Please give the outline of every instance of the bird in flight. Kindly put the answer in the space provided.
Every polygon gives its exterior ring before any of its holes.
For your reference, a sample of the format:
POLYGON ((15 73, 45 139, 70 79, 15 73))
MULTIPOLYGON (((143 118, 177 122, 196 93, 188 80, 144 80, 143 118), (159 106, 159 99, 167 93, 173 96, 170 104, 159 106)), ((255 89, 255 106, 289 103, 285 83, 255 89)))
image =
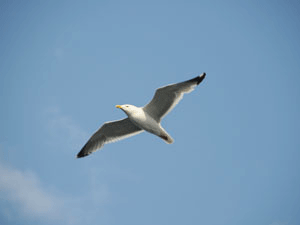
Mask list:
POLYGON ((157 89, 153 98, 148 104, 143 107, 136 107, 136 106, 127 104, 123 105, 116 105, 116 107, 124 111, 128 117, 124 119, 115 121, 107 122, 95 132, 77 155, 77 158, 85 157, 101 148, 104 144, 117 141, 140 133, 146 131, 151 133, 163 139, 166 143, 170 144, 173 143, 173 139, 163 128, 160 123, 163 117, 173 109, 182 98, 184 93, 189 93, 206 77, 206 73, 201 74, 201 75, 189 80, 182 82, 165 86, 157 89))

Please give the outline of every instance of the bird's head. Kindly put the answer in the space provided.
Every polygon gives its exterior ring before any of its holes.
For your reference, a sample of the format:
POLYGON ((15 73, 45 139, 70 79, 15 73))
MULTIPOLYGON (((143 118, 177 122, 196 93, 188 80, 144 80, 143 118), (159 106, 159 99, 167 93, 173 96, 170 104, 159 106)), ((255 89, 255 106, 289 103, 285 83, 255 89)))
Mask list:
POLYGON ((135 113, 138 109, 138 107, 132 105, 126 104, 122 105, 116 105, 116 108, 120 108, 121 109, 128 115, 135 113))

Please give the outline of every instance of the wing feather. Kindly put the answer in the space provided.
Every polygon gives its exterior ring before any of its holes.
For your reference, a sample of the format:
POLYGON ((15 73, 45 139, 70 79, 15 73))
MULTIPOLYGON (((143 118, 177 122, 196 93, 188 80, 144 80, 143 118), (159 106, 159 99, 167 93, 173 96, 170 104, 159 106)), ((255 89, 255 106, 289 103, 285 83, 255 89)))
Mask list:
POLYGON ((88 141, 77 155, 77 159, 78 158, 84 157, 96 151, 101 148, 104 144, 121 140, 122 139, 138 134, 144 130, 141 129, 133 124, 129 118, 128 118, 120 120, 108 122, 104 123, 102 127, 97 130, 88 141))
POLYGON ((182 98, 184 93, 188 93, 190 92, 205 78, 206 74, 204 72, 203 74, 194 78, 190 80, 178 83, 165 86, 157 89, 153 98, 143 109, 158 122, 177 105, 182 98))

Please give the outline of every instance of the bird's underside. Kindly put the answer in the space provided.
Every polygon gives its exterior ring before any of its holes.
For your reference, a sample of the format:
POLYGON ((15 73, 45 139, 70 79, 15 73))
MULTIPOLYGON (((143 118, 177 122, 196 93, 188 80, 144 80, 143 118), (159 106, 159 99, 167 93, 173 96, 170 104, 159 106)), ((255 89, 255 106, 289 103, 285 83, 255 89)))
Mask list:
POLYGON ((146 130, 147 131, 158 136, 168 143, 172 143, 173 140, 169 134, 161 127, 160 123, 163 117, 173 109, 182 98, 183 94, 191 92, 205 77, 205 72, 199 76, 187 81, 165 86, 157 89, 153 98, 145 107, 136 107, 132 105, 118 105, 115 107, 122 109, 127 114, 127 118, 117 121, 107 122, 95 132, 77 155, 78 158, 84 157, 101 148, 104 144, 117 141, 140 133, 146 130))

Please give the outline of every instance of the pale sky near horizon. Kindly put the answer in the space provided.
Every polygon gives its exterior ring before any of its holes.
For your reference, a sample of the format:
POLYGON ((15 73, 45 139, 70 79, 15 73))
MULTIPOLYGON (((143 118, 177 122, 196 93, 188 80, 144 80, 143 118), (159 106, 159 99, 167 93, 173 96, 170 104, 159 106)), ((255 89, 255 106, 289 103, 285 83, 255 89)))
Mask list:
POLYGON ((0 224, 7 225, 91 224, 112 225, 126 224, 131 225, 199 224, 212 225, 300 225, 300 141, 299 137, 300 125, 300 44, 300 1, 279 1, 68 1, 0 1, 0 224), (75 159, 76 155, 88 139, 104 122, 124 118, 125 114, 114 106, 118 104, 132 104, 141 107, 150 101, 156 88, 193 78, 203 72, 207 73, 206 79, 191 93, 187 95, 161 123, 175 141, 171 146, 153 135, 145 133, 105 146, 102 150, 82 159, 75 159))

